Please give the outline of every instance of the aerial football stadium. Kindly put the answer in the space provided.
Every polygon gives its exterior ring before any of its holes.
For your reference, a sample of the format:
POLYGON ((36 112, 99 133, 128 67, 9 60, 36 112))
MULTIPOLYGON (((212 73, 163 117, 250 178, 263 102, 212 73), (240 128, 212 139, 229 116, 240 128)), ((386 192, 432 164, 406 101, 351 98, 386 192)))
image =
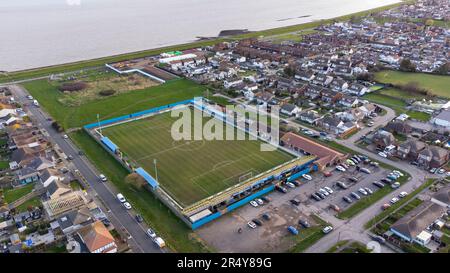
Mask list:
MULTIPOLYGON (((189 107, 194 116, 195 111, 209 114, 202 116, 204 123, 212 120, 219 126, 223 126, 223 132, 230 127, 235 131, 242 131, 247 137, 250 133, 248 127, 242 128, 236 123, 225 122, 225 110, 221 111, 219 107, 210 104, 203 97, 194 99, 163 106, 132 114, 101 121, 84 126, 84 129, 127 169, 140 175, 146 182, 149 189, 191 228, 195 229, 247 203, 253 199, 272 191, 280 183, 294 179, 314 169, 314 156, 299 156, 282 147, 278 147, 272 151, 260 151, 261 144, 268 143, 259 133, 253 140, 249 136, 244 140, 229 141, 225 140, 174 140, 171 134, 171 127, 177 119, 171 116, 171 110, 189 107)), ((192 124, 189 131, 202 130, 198 124, 192 124)))

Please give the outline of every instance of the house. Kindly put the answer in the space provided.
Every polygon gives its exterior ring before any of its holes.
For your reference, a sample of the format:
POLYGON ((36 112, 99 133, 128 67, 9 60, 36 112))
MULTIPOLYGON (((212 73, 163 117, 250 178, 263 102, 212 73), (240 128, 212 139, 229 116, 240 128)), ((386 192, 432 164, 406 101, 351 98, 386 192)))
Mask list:
POLYGON ((422 151, 426 146, 426 144, 420 141, 416 140, 409 140, 399 145, 397 149, 397 157, 408 160, 413 161, 417 160, 420 151, 422 151))
POLYGON ((359 101, 356 97, 349 96, 347 95, 343 95, 341 99, 340 99, 338 103, 343 106, 346 107, 350 108, 355 107, 358 105, 359 101))
POLYGON ((315 86, 308 86, 305 91, 304 93, 305 97, 309 98, 310 100, 314 100, 320 97, 321 97, 322 89, 321 87, 315 86))
POLYGON ((450 158, 450 153, 448 150, 435 146, 428 146, 420 152, 417 160, 419 164, 419 165, 424 166, 427 168, 436 168, 441 166, 448 162, 450 158))
POLYGON ((343 126, 344 122, 337 117, 333 116, 325 116, 317 122, 317 125, 326 130, 335 134, 339 134, 339 127, 342 126, 343 126))
POLYGON ((322 86, 326 86, 330 84, 332 82, 333 78, 332 76, 328 76, 325 74, 318 74, 312 81, 312 83, 318 85, 322 86))
POLYGON ((54 167, 54 163, 50 160, 46 158, 42 157, 37 157, 39 158, 35 158, 29 162, 26 166, 34 169, 38 171, 40 171, 45 170, 45 169, 54 167))
POLYGON ((324 89, 322 92, 321 96, 321 100, 326 103, 335 103, 341 99, 343 95, 342 93, 335 91, 330 90, 328 89, 324 89))
POLYGON ((299 79, 307 82, 311 82, 313 80, 315 76, 315 72, 311 70, 297 70, 294 77, 296 78, 294 79, 299 79))
POLYGON ((374 135, 372 139, 372 143, 378 148, 384 149, 385 148, 388 146, 396 144, 395 143, 395 138, 392 133, 389 132, 384 130, 378 130, 374 135))
POLYGON ((289 133, 284 134, 280 140, 281 145, 285 147, 298 153, 317 156, 319 158, 315 162, 320 170, 322 170, 326 167, 338 164, 344 160, 346 156, 339 152, 320 144, 315 142, 308 138, 300 136, 291 132, 287 132, 289 133))
POLYGON ((365 117, 365 113, 359 108, 352 108, 344 112, 336 113, 336 117, 337 115, 341 120, 345 121, 349 121, 356 122, 361 120, 365 117))
POLYGON ((25 167, 16 171, 16 179, 18 183, 23 184, 27 184, 35 182, 39 180, 39 171, 38 171, 35 169, 29 167, 25 167))
POLYGON ((344 80, 340 78, 335 78, 330 84, 330 88, 335 91, 345 91, 348 87, 348 83, 344 80))
POLYGON ((65 235, 70 234, 78 230, 82 227, 92 223, 93 222, 93 218, 88 208, 87 207, 83 207, 78 210, 72 211, 67 213, 60 217, 51 225, 53 230, 59 228, 65 235))
POLYGON ((432 196, 431 200, 432 202, 442 206, 445 207, 450 208, 450 188, 449 186, 445 186, 447 187, 444 187, 432 196))
POLYGON ((72 190, 69 185, 67 185, 63 183, 58 180, 54 180, 46 186, 46 194, 49 199, 56 199, 61 197, 62 196, 72 192, 72 190))
POLYGON ((356 83, 352 83, 346 90, 349 94, 358 96, 362 96, 366 93, 370 91, 368 88, 361 84, 356 83))
POLYGON ((296 106, 296 105, 288 103, 286 103, 282 105, 280 111, 281 113, 290 116, 297 116, 297 114, 302 110, 296 106))
POLYGON ((430 201, 426 201, 414 209, 410 211, 404 216, 393 224, 390 228, 391 232, 402 239, 409 242, 415 242, 422 245, 426 245, 429 240, 429 236, 419 235, 426 230, 428 226, 432 225, 435 220, 439 219, 446 210, 446 208, 434 203, 430 201))
POLYGON ((321 117, 316 111, 309 111, 301 113, 300 112, 298 119, 301 121, 311 124, 315 124, 321 117))
POLYGON ((39 176, 42 184, 43 184, 44 187, 46 187, 51 183, 54 181, 58 181, 62 178, 60 178, 57 171, 53 169, 49 168, 42 171, 39 176))
POLYGON ((450 110, 443 110, 443 111, 433 118, 432 121, 435 125, 444 127, 448 129, 450 129, 450 110))
POLYGON ((365 103, 365 104, 357 108, 362 112, 363 112, 366 117, 368 117, 372 114, 374 113, 378 113, 382 111, 382 107, 381 109, 379 106, 372 103, 365 103))
POLYGON ((82 241, 86 246, 90 253, 117 253, 117 246, 113 237, 111 234, 101 221, 96 221, 96 222, 81 228, 77 232, 82 241))
POLYGON ((269 103, 274 97, 275 96, 271 93, 266 91, 262 91, 257 93, 256 92, 255 97, 256 101, 258 104, 265 105, 269 103))
POLYGON ((403 135, 408 135, 412 133, 412 128, 408 123, 400 121, 392 121, 385 126, 384 130, 388 131, 394 134, 403 135))

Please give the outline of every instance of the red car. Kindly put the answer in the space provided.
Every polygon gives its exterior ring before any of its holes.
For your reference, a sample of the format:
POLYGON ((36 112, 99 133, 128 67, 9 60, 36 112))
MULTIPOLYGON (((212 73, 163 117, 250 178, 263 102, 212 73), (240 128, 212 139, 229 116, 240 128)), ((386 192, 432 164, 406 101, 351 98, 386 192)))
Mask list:
POLYGON ((323 173, 325 177, 329 177, 333 175, 332 174, 331 172, 325 172, 323 173))

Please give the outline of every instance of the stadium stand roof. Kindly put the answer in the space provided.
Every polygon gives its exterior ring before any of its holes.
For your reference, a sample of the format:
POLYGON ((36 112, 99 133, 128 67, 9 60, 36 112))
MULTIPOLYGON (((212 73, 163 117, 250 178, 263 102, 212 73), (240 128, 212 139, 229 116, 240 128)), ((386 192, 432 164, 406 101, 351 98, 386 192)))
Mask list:
POLYGON ((113 143, 108 137, 102 137, 101 140, 101 142, 107 146, 111 151, 116 152, 116 151, 118 148, 118 146, 113 143))
POLYGON ((149 174, 142 168, 140 167, 135 170, 135 172, 144 178, 149 184, 152 188, 152 189, 156 189, 159 185, 159 183, 149 174))

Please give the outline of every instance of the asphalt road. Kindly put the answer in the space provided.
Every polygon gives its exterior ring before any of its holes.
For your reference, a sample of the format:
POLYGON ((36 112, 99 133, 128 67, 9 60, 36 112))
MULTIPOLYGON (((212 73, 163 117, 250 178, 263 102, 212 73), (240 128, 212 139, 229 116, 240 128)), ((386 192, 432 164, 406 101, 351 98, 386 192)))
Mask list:
POLYGON ((64 139, 61 134, 54 130, 51 125, 51 121, 48 120, 49 117, 41 108, 33 106, 30 100, 25 97, 28 96, 27 91, 20 86, 16 85, 10 85, 11 89, 14 95, 15 99, 23 105, 29 105, 28 109, 34 117, 39 127, 47 131, 52 142, 58 145, 67 156, 72 155, 73 157, 72 163, 74 166, 88 182, 95 198, 100 199, 103 205, 107 207, 106 213, 109 219, 119 232, 129 234, 133 237, 127 241, 133 252, 140 252, 151 253, 166 252, 159 249, 145 233, 147 227, 138 223, 134 218, 135 212, 126 210, 116 198, 117 191, 115 191, 113 186, 108 182, 104 183, 100 182, 98 176, 100 174, 84 156, 78 156, 79 149, 68 139, 64 139))

